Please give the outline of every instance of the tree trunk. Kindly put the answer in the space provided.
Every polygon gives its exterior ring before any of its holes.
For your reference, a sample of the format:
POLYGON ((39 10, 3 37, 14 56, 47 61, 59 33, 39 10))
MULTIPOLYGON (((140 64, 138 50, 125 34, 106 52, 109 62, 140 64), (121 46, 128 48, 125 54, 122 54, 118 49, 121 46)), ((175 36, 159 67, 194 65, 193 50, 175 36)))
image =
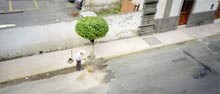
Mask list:
POLYGON ((90 40, 90 41, 92 44, 92 48, 90 56, 90 59, 95 59, 94 50, 94 41, 96 40, 90 40))

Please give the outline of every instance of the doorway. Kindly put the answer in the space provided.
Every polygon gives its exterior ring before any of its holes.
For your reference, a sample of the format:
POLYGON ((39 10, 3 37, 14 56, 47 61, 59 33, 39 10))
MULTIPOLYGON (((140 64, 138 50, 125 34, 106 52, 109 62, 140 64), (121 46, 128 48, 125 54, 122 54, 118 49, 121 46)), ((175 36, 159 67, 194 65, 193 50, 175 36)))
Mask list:
POLYGON ((220 4, 219 2, 218 7, 216 11, 216 15, 215 17, 216 19, 220 18, 220 4))
POLYGON ((183 3, 183 4, 180 15, 179 24, 179 25, 183 25, 187 23, 188 19, 194 4, 195 0, 184 0, 183 3))
POLYGON ((121 5, 122 5, 121 10, 120 12, 123 13, 133 12, 135 8, 135 4, 130 0, 122 0, 121 5))

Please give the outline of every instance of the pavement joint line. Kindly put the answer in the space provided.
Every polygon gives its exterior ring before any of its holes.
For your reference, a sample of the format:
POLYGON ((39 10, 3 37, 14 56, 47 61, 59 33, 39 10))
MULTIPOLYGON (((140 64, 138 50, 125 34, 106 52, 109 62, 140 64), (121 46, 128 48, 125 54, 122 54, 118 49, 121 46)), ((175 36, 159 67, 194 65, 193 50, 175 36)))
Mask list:
POLYGON ((12 5, 12 0, 8 0, 9 6, 9 11, 12 11, 13 10, 12 5))
POLYGON ((38 9, 39 7, 38 8, 38 4, 37 0, 34 0, 35 8, 38 9))

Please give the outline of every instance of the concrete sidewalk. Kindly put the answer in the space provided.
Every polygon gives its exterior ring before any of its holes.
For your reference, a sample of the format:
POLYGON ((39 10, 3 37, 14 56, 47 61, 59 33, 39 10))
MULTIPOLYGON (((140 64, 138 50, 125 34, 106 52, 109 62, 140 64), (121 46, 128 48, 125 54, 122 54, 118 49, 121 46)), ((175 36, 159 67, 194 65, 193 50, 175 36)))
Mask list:
MULTIPOLYGON (((95 47, 95 52, 96 58, 102 58, 106 59, 116 57, 118 56, 136 52, 154 48, 182 42, 206 37, 220 34, 220 24, 218 23, 212 23, 214 24, 210 24, 196 27, 188 28, 178 28, 177 30, 169 31, 170 32, 161 33, 150 35, 139 37, 134 37, 120 40, 103 43, 96 44, 95 47)), ((91 49, 91 45, 81 47, 65 50, 48 53, 32 56, 15 59, 6 61, 0 62, 0 83, 5 83, 3 82, 11 81, 16 79, 25 78, 25 77, 49 72, 66 68, 75 66, 75 63, 70 64, 66 62, 70 57, 71 49, 73 52, 73 56, 75 56, 78 51, 82 49, 86 50, 87 54, 88 55, 91 49)))

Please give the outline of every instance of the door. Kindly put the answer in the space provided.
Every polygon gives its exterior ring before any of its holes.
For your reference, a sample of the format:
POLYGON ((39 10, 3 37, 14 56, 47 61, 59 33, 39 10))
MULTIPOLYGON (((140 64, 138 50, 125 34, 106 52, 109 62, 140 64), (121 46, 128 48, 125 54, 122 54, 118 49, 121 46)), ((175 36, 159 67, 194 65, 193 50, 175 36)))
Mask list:
POLYGON ((220 2, 216 11, 216 18, 215 16, 216 20, 218 18, 220 18, 220 2))
POLYGON ((133 12, 135 8, 135 4, 131 2, 133 1, 129 0, 122 0, 121 4, 122 6, 120 13, 121 12, 122 13, 133 12))
POLYGON ((183 25, 186 24, 188 19, 194 3, 194 0, 184 0, 180 15, 179 24, 179 25, 183 25))

